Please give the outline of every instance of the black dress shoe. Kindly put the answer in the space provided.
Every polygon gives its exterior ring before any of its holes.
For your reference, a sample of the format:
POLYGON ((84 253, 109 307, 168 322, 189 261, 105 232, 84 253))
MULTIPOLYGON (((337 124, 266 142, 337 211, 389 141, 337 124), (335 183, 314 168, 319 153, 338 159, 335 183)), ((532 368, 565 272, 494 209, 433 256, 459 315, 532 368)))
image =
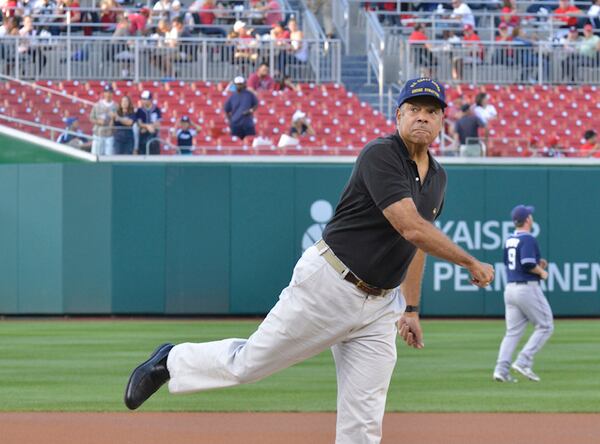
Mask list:
POLYGON ((132 373, 129 379, 125 392, 124 401, 127 407, 132 410, 136 409, 140 406, 165 383, 171 378, 166 365, 168 354, 175 344, 167 343, 159 346, 152 354, 150 358, 136 368, 132 373))

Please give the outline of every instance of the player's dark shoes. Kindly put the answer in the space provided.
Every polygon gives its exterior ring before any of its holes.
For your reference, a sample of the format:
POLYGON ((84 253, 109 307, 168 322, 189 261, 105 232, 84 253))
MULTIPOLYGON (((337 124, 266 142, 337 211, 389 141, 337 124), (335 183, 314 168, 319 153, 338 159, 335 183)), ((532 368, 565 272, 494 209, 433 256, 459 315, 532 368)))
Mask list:
POLYGON ((165 383, 171 378, 166 365, 168 355, 174 345, 170 343, 166 343, 159 346, 152 354, 148 360, 136 367, 130 376, 125 392, 124 401, 127 407, 132 410, 136 409, 140 406, 165 383))
POLYGON ((530 380, 535 382, 539 382, 541 379, 537 374, 533 372, 533 370, 529 367, 522 366, 516 363, 513 363, 511 367, 512 367, 512 369, 516 371, 530 380))
POLYGON ((519 381, 508 373, 504 374, 498 372, 494 372, 493 377, 494 380, 498 382, 502 382, 515 383, 519 381))

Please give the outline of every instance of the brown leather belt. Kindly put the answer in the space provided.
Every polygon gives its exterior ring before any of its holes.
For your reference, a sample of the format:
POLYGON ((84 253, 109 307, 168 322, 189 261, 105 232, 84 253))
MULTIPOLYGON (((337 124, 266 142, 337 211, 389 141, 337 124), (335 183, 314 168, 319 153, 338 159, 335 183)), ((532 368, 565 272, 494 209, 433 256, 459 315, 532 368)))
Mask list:
POLYGON ((334 269, 337 272, 343 277, 343 279, 351 283, 364 292, 372 296, 382 297, 394 290, 392 289, 383 289, 369 285, 356 276, 333 252, 324 240, 320 239, 315 245, 319 253, 334 269))

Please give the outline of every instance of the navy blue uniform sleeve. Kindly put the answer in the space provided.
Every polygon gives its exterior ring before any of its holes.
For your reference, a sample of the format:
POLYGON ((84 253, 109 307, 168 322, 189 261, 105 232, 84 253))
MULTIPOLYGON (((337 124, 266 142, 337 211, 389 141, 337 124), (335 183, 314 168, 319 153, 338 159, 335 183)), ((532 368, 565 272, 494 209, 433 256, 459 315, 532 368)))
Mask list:
POLYGON ((519 245, 520 259, 520 263, 523 268, 527 269, 535 267, 538 261, 538 253, 537 243, 534 237, 528 236, 523 236, 519 245))
POLYGON ((160 119, 162 118, 162 114, 161 109, 157 107, 156 110, 157 118, 160 119))
POLYGON ((359 159, 359 174, 369 194, 377 207, 382 211, 390 205, 403 199, 408 197, 412 197, 410 179, 406 176, 398 158, 392 151, 383 146, 379 147, 373 146, 366 151, 359 159))
POLYGON ((232 110, 231 99, 232 101, 232 96, 229 96, 229 97, 226 101, 224 105, 224 110, 226 113, 230 113, 232 110))
POLYGON ((259 103, 257 98, 253 93, 252 95, 252 103, 251 108, 253 108, 257 107, 259 103))

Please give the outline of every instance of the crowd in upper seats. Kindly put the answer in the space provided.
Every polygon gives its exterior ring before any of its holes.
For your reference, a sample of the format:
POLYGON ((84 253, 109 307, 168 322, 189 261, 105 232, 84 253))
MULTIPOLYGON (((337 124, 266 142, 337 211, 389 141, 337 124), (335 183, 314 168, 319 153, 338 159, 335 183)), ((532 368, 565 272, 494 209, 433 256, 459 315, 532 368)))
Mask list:
POLYGON ((466 2, 462 0, 450 0, 452 2, 402 3, 398 12, 396 2, 366 3, 364 8, 386 12, 378 15, 383 24, 393 29, 412 29, 407 34, 408 41, 413 44, 413 58, 427 75, 434 75, 434 68, 439 62, 438 57, 450 54, 452 61, 452 79, 461 80, 464 65, 485 62, 510 66, 521 65, 520 81, 532 81, 537 73, 530 69, 542 63, 547 79, 549 67, 548 57, 552 49, 561 48, 561 57, 559 69, 562 78, 575 82, 580 67, 597 68, 600 64, 600 6, 600 0, 593 0, 584 7, 569 0, 559 0, 555 5, 551 2, 533 2, 526 8, 513 0, 482 2, 466 2), (481 40, 498 42, 495 46, 486 48, 481 40), (434 28, 431 24, 432 18, 440 19, 434 28), (540 41, 544 44, 544 52, 538 51, 540 41))
POLYGON ((67 23, 71 24, 70 32, 81 32, 85 35, 105 35, 119 31, 119 35, 131 35, 150 36, 157 30, 162 31, 165 27, 171 29, 173 20, 179 18, 183 23, 186 30, 191 34, 225 36, 237 20, 251 20, 253 26, 260 28, 260 34, 268 34, 272 26, 286 20, 285 12, 278 0, 252 0, 244 1, 222 0, 195 0, 186 7, 178 0, 158 0, 149 8, 145 3, 133 5, 129 0, 100 0, 97 8, 81 8, 79 0, 0 0, 0 10, 2 11, 3 25, 0 29, 0 35, 18 35, 24 18, 32 16, 35 29, 38 33, 46 32, 56 36, 67 32, 67 23), (165 23, 159 28, 161 20, 165 23))

